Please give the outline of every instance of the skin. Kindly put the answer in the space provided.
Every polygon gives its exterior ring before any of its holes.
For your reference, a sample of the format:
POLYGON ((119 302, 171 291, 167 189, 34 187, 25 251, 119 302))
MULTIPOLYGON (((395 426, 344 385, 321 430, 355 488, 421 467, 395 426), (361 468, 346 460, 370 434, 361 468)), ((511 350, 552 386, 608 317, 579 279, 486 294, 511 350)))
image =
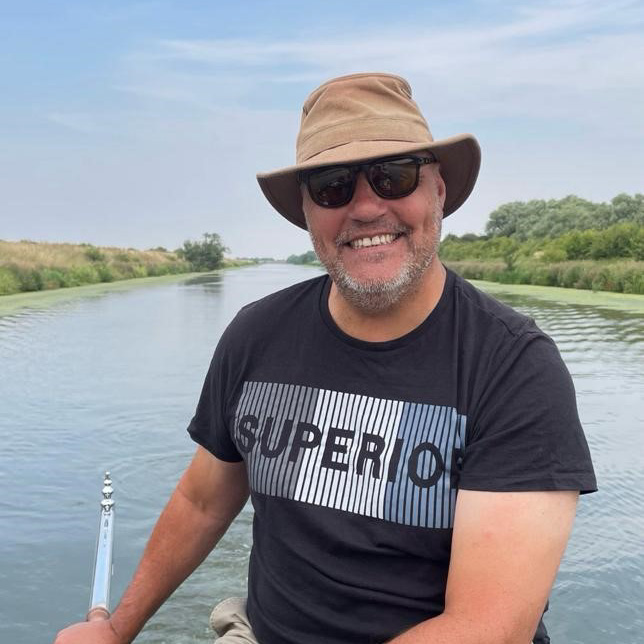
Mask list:
POLYGON ((306 188, 302 187, 303 207, 312 241, 317 254, 333 279, 329 300, 330 312, 338 326, 350 336, 369 341, 388 340, 406 334, 422 322, 439 300, 445 281, 445 270, 436 257, 440 235, 443 203, 445 199, 445 186, 436 165, 422 166, 418 187, 412 194, 400 199, 383 199, 372 190, 363 174, 359 174, 352 202, 342 207, 330 209, 319 206, 312 201, 306 188), (373 299, 380 299, 387 303, 383 308, 361 306, 357 299, 340 286, 343 274, 361 289, 380 289, 373 299), (393 243, 357 249, 352 248, 348 242, 357 239, 391 232, 402 233, 393 243), (412 281, 399 289, 398 297, 392 303, 386 285, 404 278, 406 272, 412 281), (424 265, 420 273, 417 268, 424 265))
POLYGON ((577 491, 500 493, 462 490, 458 492, 444 611, 441 615, 423 622, 391 640, 391 644, 526 644, 531 642, 543 611, 572 528, 578 495, 577 491))
MULTIPOLYGON (((493 493, 460 489, 458 493, 444 613, 419 624, 390 641, 394 644, 527 644, 531 640, 551 589, 573 522, 578 492, 493 493)), ((365 300, 333 282, 328 304, 335 322, 350 336, 369 341, 385 341, 404 335, 420 324, 431 312, 442 294, 446 274, 436 255, 440 233, 440 215, 446 191, 437 166, 423 166, 419 186, 413 194, 398 200, 383 200, 374 193, 360 174, 353 200, 341 209, 324 209, 314 205, 303 192, 305 213, 317 254, 332 272, 341 271, 356 291, 372 291, 384 288, 381 300, 388 305, 375 307, 373 298, 365 300), (347 240, 400 230, 405 233, 391 244, 355 250, 346 244, 347 240), (398 284, 394 293, 385 290, 392 281, 398 284)), ((200 447, 156 524, 134 578, 110 620, 74 624, 59 633, 54 644, 122 644, 131 642, 154 612, 212 550, 249 497, 244 463, 225 463, 200 447)))
MULTIPOLYGON (((391 640, 391 644, 527 644, 531 641, 543 611, 572 527, 578 491, 504 493, 475 491, 460 489, 457 500, 444 613, 429 619, 391 640)), ((434 309, 442 293, 445 282, 445 272, 436 255, 441 234, 439 213, 445 200, 445 186, 436 165, 421 168, 421 181, 416 191, 404 199, 386 200, 374 193, 363 175, 359 175, 354 198, 345 206, 333 210, 317 206, 303 189, 304 210, 315 250, 332 277, 339 271, 346 273, 355 287, 369 288, 381 282, 394 281, 414 259, 432 257, 425 270, 414 278, 414 283, 403 288, 397 302, 379 310, 359 306, 357 299, 334 283, 329 294, 329 308, 334 321, 349 335, 366 341, 386 341, 402 336, 417 327, 434 309), (406 233, 391 244, 355 249, 345 243, 349 240, 392 231, 405 229, 406 233)))
POLYGON ((63 630, 55 638, 55 644, 120 644, 131 642, 149 619, 167 598, 196 568, 214 547, 248 499, 248 485, 244 463, 227 463, 216 458, 202 447, 198 447, 191 463, 182 476, 174 492, 154 528, 134 577, 110 620, 78 623, 63 630))

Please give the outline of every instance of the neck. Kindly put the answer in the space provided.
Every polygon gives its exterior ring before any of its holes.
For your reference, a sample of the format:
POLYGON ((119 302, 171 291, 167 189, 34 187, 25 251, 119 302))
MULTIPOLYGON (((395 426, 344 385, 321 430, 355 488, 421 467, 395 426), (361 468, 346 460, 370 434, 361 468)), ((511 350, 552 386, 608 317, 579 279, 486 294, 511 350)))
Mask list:
POLYGON ((405 335, 420 325, 434 309, 441 297, 446 279, 446 271, 436 257, 426 272, 418 289, 399 301, 394 307, 375 313, 362 311, 346 300, 333 282, 331 287, 328 304, 330 313, 334 321, 343 332, 357 339, 372 342, 380 342, 392 340, 405 335))

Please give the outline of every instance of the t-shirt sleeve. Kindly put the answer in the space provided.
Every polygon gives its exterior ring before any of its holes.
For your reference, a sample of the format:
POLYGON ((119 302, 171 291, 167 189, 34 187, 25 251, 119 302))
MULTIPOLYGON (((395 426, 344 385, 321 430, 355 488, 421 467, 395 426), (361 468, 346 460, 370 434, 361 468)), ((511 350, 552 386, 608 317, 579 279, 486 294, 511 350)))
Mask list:
POLYGON ((509 350, 491 371, 477 409, 468 428, 459 482, 459 488, 486 491, 523 491, 578 490, 583 493, 596 491, 596 482, 589 450, 578 416, 573 383, 554 343, 548 336, 538 331, 528 331, 516 340, 509 350))
POLYGON ((227 404, 231 401, 229 364, 230 360, 225 349, 225 334, 215 352, 205 379, 195 414, 190 423, 187 430, 193 440, 206 449, 219 459, 230 462, 237 462, 243 460, 231 437, 227 404))

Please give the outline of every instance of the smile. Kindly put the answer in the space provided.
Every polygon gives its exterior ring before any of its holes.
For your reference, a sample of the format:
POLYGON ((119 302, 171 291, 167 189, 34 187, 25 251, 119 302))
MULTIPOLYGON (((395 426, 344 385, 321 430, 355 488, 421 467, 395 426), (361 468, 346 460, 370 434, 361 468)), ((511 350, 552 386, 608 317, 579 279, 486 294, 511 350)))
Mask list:
POLYGON ((374 237, 364 237, 350 241, 349 244, 353 249, 359 249, 367 247, 378 246, 391 243, 401 236, 401 233, 395 234, 387 233, 373 236, 374 237))

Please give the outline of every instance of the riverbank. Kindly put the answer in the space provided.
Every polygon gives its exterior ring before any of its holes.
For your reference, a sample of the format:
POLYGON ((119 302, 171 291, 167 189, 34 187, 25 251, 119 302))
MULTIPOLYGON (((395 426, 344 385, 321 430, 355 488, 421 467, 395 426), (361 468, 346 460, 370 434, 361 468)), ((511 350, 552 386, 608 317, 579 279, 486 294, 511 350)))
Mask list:
MULTIPOLYGON (((86 297, 94 297, 113 292, 125 291, 141 287, 167 284, 204 276, 205 273, 192 273, 122 280, 114 282, 81 286, 0 296, 0 317, 17 313, 23 309, 42 309, 86 297)), ((506 284, 480 280, 468 280, 478 288, 493 295, 498 292, 525 296, 537 299, 576 305, 593 306, 644 315, 644 296, 640 295, 582 290, 558 287, 506 284)), ((305 265, 314 268, 321 268, 316 265, 305 265)), ((233 269, 239 266, 228 266, 233 269)))
POLYGON ((0 297, 0 317, 16 314, 25 309, 46 309, 67 302, 71 302, 83 298, 100 296, 107 293, 128 291, 139 287, 161 285, 188 280, 195 277, 202 277, 206 274, 193 272, 180 274, 122 280, 116 282, 93 284, 81 286, 13 294, 0 297))
POLYGON ((510 262, 501 260, 467 260, 457 261, 447 258, 442 258, 446 265, 466 279, 481 280, 506 284, 545 286, 593 291, 600 291, 644 295, 644 261, 628 260, 588 260, 552 262, 534 258, 529 259, 525 258, 510 262))
POLYGON ((508 284, 479 280, 467 280, 479 289, 493 295, 503 293, 524 296, 537 299, 575 305, 601 307, 636 314, 644 314, 644 295, 583 290, 571 288, 540 286, 519 284, 508 284))
POLYGON ((20 293, 81 286, 88 284, 108 283, 127 279, 159 276, 192 272, 193 267, 176 253, 160 248, 143 251, 131 248, 99 247, 86 244, 54 243, 25 241, 11 242, 0 240, 0 296, 20 293))
MULTIPOLYGON (((119 282, 126 280, 176 275, 185 276, 197 270, 208 271, 188 260, 181 250, 173 252, 161 247, 148 250, 139 250, 131 248, 98 247, 87 244, 53 243, 25 241, 11 242, 0 240, 0 297, 13 295, 119 282)), ((251 265, 255 261, 230 258, 219 258, 220 269, 251 265)))

